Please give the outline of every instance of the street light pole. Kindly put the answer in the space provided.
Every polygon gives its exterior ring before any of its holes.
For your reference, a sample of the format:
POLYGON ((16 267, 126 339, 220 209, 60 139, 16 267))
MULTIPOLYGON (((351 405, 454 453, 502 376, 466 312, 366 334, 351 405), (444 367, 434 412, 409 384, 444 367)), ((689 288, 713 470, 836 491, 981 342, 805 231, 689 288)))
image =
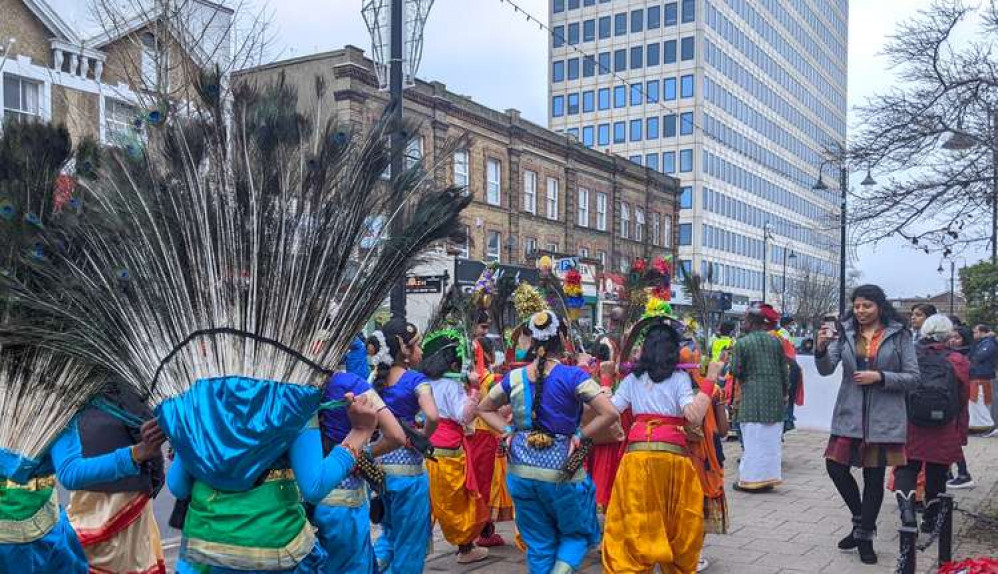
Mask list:
POLYGON ((839 316, 844 317, 846 306, 846 278, 847 230, 846 226, 848 173, 844 163, 840 168, 840 234, 839 289, 839 316))
POLYGON ((791 250, 784 246, 783 255, 783 274, 781 288, 782 286, 781 303, 781 313, 785 315, 787 314, 786 305, 787 278, 787 272, 788 250, 790 259, 796 259, 796 254, 791 250))
POLYGON ((998 107, 992 110, 992 140, 991 144, 992 158, 992 192, 991 196, 992 210, 992 236, 991 240, 992 248, 992 265, 998 265, 998 107))
MULTIPOLYGON (((394 196, 398 197, 400 177, 404 168, 403 156, 406 144, 403 123, 403 0, 391 0, 390 17, 390 66, 389 85, 393 127, 390 142, 391 160, 390 165, 391 183, 394 196)), ((392 318, 405 319, 406 307, 405 276, 392 289, 390 296, 390 308, 392 318)), ((393 218, 390 232, 392 237, 397 237, 403 233, 403 218, 397 216, 393 218)))
POLYGON ((956 315, 955 310, 955 260, 951 260, 950 265, 951 269, 950 284, 950 315, 956 315))
POLYGON ((770 224, 767 222, 764 226, 764 242, 763 265, 763 291, 762 302, 766 304, 768 292, 768 264, 769 256, 768 245, 770 237, 770 224))

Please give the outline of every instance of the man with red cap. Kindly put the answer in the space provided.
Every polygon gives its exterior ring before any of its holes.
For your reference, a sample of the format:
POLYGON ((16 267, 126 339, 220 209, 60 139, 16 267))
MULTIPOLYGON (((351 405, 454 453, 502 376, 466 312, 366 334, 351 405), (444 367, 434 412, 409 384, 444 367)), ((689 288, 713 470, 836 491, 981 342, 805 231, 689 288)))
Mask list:
POLYGON ((782 483, 782 437, 786 399, 790 381, 788 363, 781 342, 767 332, 779 321, 779 315, 773 307, 767 304, 756 304, 749 308, 743 323, 743 335, 732 348, 731 371, 738 389, 735 417, 739 424, 744 450, 739 467, 739 479, 735 489, 748 492, 768 491, 782 483))

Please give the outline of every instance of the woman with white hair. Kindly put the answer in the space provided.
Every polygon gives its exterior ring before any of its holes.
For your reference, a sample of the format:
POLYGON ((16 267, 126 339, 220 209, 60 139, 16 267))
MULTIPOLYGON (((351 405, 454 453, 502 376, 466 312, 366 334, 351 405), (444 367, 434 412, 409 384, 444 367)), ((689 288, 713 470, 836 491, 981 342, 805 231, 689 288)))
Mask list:
POLYGON ((916 348, 921 376, 919 383, 908 391, 908 429, 905 450, 907 465, 896 468, 895 487, 901 512, 902 524, 915 527, 914 497, 919 473, 925 468, 925 511, 921 528, 926 534, 934 529, 938 510, 938 495, 946 491, 947 472, 951 465, 963 459, 962 448, 966 441, 969 419, 968 408, 970 363, 967 358, 949 348, 946 343, 954 329, 951 320, 942 314, 927 317, 921 327, 921 335, 916 348))

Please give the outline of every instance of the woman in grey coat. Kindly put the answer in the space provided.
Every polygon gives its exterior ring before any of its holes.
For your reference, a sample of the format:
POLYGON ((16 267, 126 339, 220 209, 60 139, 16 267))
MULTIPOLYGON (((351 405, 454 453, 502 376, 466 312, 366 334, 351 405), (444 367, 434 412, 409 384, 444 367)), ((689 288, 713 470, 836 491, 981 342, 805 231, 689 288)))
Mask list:
POLYGON ((819 333, 816 351, 816 364, 819 372, 826 376, 833 374, 838 364, 842 364, 842 378, 833 414, 830 439, 825 453, 827 472, 853 515, 853 531, 837 545, 844 550, 858 548, 863 563, 876 564, 877 558, 872 542, 883 497, 886 467, 906 465, 904 450, 907 428, 906 391, 918 382, 919 373, 912 335, 879 286, 863 285, 852 293, 852 312, 847 314, 835 328, 825 324, 819 333), (849 471, 851 467, 862 468, 864 481, 862 497, 857 483, 849 471))

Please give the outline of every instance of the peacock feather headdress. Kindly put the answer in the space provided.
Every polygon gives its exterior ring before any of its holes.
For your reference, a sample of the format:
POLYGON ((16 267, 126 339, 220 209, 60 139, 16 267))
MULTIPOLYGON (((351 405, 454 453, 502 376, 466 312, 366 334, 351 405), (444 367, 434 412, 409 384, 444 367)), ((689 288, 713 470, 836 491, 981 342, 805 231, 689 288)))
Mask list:
MULTIPOLYGON (((302 406, 284 426, 291 434, 274 440, 289 440, 318 404, 319 390, 358 332, 427 246, 451 238, 459 213, 471 201, 457 188, 436 188, 430 170, 418 165, 399 175, 395 190, 382 179, 390 160, 388 134, 395 128, 384 118, 363 134, 297 112, 298 93, 282 82, 261 87, 237 85, 231 103, 210 97, 209 74, 202 76, 203 107, 190 118, 179 117, 149 130, 148 142, 139 157, 117 150, 103 163, 95 180, 85 184, 84 210, 72 236, 85 256, 78 261, 60 257, 56 265, 35 266, 34 282, 8 281, 16 296, 35 309, 66 322, 65 328, 54 329, 44 322, 27 322, 7 331, 7 336, 33 339, 46 347, 97 363, 160 404, 196 390, 194 382, 236 377, 244 386, 269 381, 291 384, 274 391, 302 406), (403 221, 400 234, 389 233, 395 220, 403 221), (322 333, 327 344, 313 345, 322 333)), ((177 447, 176 433, 199 434, 198 413, 174 407, 164 422, 165 403, 159 411, 164 429, 177 447)), ((282 450, 270 448, 256 454, 263 465, 282 450)), ((55 234, 45 237, 49 246, 62 240, 55 234)))

